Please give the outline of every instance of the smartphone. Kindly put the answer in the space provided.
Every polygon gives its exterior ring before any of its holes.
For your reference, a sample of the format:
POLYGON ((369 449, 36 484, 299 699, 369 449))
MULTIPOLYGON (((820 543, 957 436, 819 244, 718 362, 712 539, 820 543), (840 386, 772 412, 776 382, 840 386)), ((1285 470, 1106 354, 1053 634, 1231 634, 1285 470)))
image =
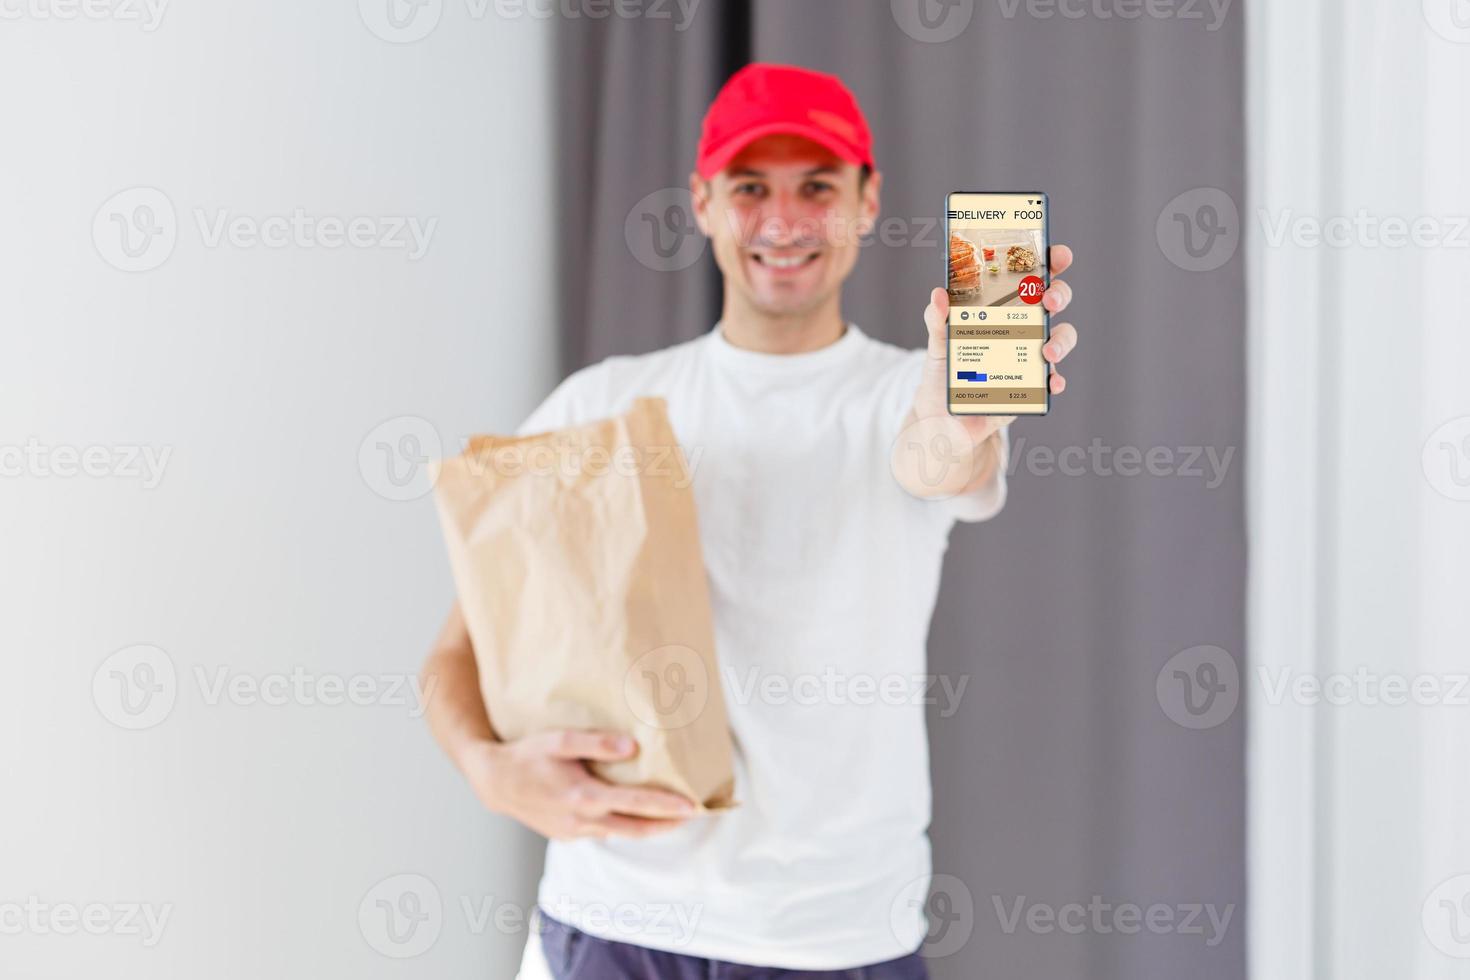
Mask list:
POLYGON ((1027 192, 951 192, 946 199, 947 281, 950 304, 948 323, 948 407, 953 415, 1046 415, 1049 410, 1049 367, 1041 351, 1049 336, 1050 320, 1041 300, 1049 282, 1049 203, 1045 192, 1027 192))

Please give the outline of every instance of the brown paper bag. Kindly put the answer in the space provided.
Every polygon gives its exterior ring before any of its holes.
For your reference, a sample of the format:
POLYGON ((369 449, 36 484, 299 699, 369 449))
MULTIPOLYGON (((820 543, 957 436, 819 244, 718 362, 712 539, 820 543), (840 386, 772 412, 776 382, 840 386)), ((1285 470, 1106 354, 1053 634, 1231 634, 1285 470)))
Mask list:
POLYGON ((626 415, 550 433, 520 437, 476 436, 462 455, 444 460, 436 469, 435 494, 461 605, 476 654, 483 697, 497 737, 507 741, 552 728, 605 729, 631 734, 640 745, 637 756, 625 762, 593 764, 598 776, 620 784, 654 786, 676 792, 710 810, 733 806, 732 745, 715 653, 712 617, 688 468, 669 423, 663 399, 640 398, 626 415))

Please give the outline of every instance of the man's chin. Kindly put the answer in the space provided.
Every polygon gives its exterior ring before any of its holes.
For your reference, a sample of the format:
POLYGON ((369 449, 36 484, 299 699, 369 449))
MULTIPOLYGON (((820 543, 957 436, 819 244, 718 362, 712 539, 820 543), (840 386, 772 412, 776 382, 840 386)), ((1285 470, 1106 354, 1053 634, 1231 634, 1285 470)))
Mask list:
POLYGON ((804 315, 819 309, 825 304, 828 294, 804 293, 800 295, 782 294, 756 294, 751 297, 751 304, 758 313, 772 317, 791 317, 804 315))

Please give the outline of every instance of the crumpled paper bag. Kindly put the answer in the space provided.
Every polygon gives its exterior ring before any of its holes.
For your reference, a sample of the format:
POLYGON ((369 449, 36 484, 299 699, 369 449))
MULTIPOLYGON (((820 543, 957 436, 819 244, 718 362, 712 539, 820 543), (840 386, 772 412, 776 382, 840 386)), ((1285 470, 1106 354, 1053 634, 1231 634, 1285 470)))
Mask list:
POLYGON ((662 398, 639 398, 625 415, 549 433, 518 437, 480 436, 471 440, 463 454, 444 460, 436 467, 435 494, 459 599, 474 648, 484 700, 496 737, 509 741, 547 729, 582 728, 622 731, 636 738, 640 751, 629 761, 591 764, 595 773, 611 782, 669 789, 712 811, 734 806, 732 745, 716 656, 709 592, 701 554, 689 465, 673 434, 662 398))

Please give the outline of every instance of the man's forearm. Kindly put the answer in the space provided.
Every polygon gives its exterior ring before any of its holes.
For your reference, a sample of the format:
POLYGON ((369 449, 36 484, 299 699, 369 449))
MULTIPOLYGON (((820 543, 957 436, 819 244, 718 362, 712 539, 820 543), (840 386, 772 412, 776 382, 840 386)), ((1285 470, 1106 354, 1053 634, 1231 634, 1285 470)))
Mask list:
POLYGON ((914 496, 925 499, 943 499, 979 491, 996 480, 1005 463, 1006 445, 1003 427, 995 429, 976 441, 958 418, 947 416, 919 420, 911 410, 895 443, 891 461, 892 473, 902 487, 914 496))
POLYGON ((997 430, 976 447, 971 480, 961 493, 969 493, 984 487, 995 479, 1004 462, 1005 452, 1005 443, 1003 434, 997 430))
POLYGON ((471 642, 460 608, 456 602, 421 672, 424 689, 436 692, 429 702, 427 719, 435 739, 455 763, 463 769, 463 755, 466 749, 496 740, 479 688, 478 671, 471 642))

